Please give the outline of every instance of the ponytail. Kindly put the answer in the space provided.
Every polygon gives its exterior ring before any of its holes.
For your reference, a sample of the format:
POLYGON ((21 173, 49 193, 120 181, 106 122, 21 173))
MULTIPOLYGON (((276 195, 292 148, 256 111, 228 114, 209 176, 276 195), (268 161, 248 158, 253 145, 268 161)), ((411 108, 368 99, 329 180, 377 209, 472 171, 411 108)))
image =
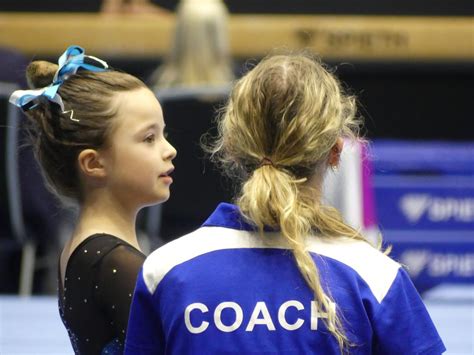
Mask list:
POLYGON ((243 185, 241 194, 238 198, 237 203, 243 216, 256 225, 261 235, 265 226, 280 230, 293 254, 297 266, 306 283, 311 289, 314 295, 314 299, 320 312, 326 314, 328 318, 323 318, 328 329, 336 339, 342 351, 349 342, 342 329, 342 325, 331 298, 325 292, 321 284, 318 269, 306 247, 306 237, 312 233, 313 220, 326 221, 326 224, 331 224, 330 219, 323 210, 309 204, 301 194, 300 190, 306 179, 295 179, 289 172, 269 164, 260 167, 254 171, 252 175, 243 185))

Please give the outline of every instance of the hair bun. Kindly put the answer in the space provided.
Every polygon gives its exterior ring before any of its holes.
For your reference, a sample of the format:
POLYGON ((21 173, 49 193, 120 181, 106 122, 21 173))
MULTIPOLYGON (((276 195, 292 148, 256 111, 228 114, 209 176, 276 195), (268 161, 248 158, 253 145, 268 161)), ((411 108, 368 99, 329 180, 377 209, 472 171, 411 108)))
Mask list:
POLYGON ((58 65, 45 61, 32 61, 28 66, 26 70, 26 76, 29 87, 33 89, 38 88, 49 86, 52 82, 55 74, 58 69, 58 65))

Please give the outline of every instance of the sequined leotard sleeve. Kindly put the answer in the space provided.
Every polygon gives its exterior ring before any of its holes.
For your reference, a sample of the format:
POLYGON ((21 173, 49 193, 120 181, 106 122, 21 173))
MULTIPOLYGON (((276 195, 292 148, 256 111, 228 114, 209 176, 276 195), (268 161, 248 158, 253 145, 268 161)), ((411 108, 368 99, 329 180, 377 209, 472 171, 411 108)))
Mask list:
POLYGON ((74 350, 76 354, 122 354, 129 313, 130 306, 137 275, 143 263, 145 256, 131 245, 114 236, 105 234, 98 234, 89 237, 76 248, 70 257, 66 268, 64 286, 59 280, 59 303, 61 317, 66 327, 74 350))

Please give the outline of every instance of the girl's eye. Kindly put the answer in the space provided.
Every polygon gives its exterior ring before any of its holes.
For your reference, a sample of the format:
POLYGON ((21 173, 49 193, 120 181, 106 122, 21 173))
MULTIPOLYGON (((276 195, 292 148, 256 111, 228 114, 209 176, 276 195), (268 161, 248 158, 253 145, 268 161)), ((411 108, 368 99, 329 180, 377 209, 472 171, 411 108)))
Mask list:
POLYGON ((153 143, 155 140, 155 135, 149 135, 151 136, 147 136, 144 141, 148 143, 153 143))

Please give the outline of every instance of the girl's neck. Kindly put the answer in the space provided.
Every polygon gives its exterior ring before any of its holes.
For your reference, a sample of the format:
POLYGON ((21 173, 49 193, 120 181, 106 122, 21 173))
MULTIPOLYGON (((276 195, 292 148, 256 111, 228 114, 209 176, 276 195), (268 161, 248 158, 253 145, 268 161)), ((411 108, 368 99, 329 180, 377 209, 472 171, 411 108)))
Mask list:
POLYGON ((65 245, 61 255, 60 263, 61 279, 64 286, 64 280, 67 263, 72 252, 76 249, 79 244, 93 234, 102 233, 107 233, 123 240, 135 247, 137 250, 141 250, 138 243, 136 234, 135 225, 138 208, 130 208, 113 198, 113 195, 103 194, 96 194, 90 193, 84 202, 81 206, 80 213, 75 229, 71 238, 65 245))
POLYGON ((100 195, 90 194, 82 204, 78 221, 73 236, 74 244, 79 243, 90 235, 98 233, 105 233, 113 235, 127 242, 140 250, 137 239, 135 226, 138 209, 127 206, 114 199, 113 196, 101 194, 100 195))

